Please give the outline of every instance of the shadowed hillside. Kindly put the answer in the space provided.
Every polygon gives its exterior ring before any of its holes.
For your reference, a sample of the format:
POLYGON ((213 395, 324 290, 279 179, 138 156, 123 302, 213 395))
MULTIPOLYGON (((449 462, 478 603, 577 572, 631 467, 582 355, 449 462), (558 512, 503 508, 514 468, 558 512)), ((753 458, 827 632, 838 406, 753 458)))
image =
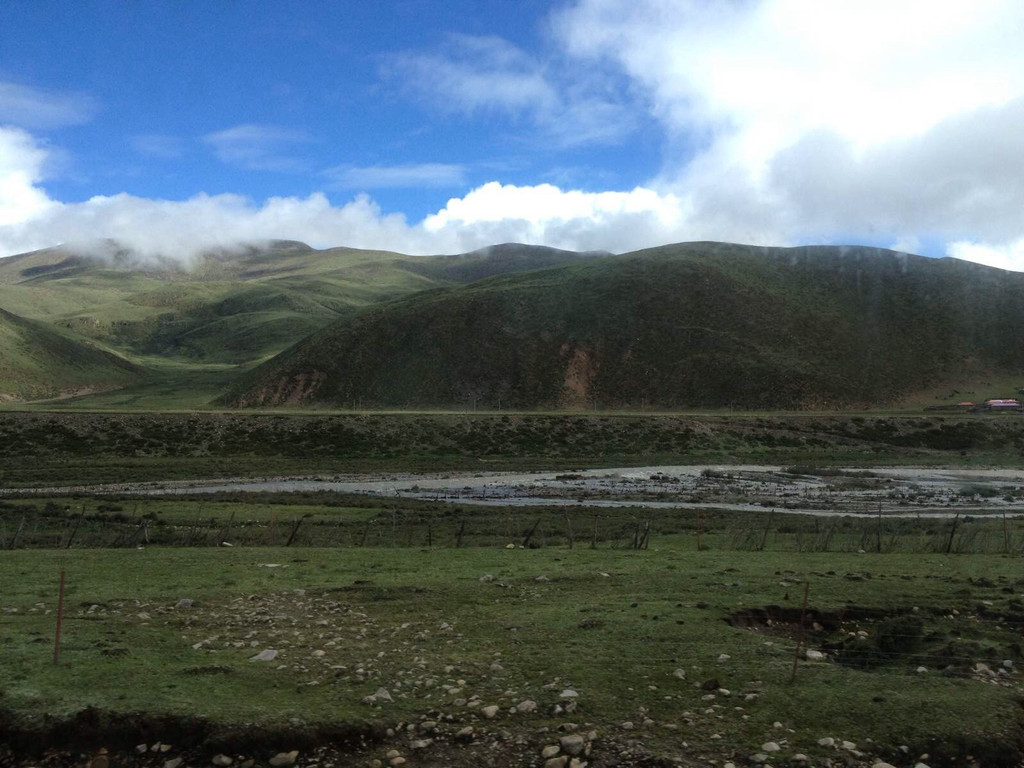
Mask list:
POLYGON ((244 376, 222 401, 231 405, 424 406, 552 407, 688 407, 796 408, 883 404, 939 381, 980 371, 1024 372, 1024 351, 1017 341, 1024 319, 1024 276, 953 260, 935 260, 871 248, 846 247, 762 248, 712 243, 690 243, 488 279, 465 286, 429 291, 377 306, 328 327, 244 376))
POLYGON ((115 355, 69 338, 39 322, 28 320, 0 309, 0 401, 23 400, 53 397, 84 391, 100 391, 119 387, 139 378, 142 372, 138 367, 115 355))

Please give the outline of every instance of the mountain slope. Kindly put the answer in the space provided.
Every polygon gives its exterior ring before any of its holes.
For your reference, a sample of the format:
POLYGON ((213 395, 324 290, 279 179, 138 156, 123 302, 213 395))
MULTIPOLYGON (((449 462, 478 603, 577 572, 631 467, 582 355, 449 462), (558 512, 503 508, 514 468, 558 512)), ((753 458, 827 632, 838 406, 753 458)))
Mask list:
POLYGON ((53 397, 84 391, 100 391, 120 387, 138 379, 142 373, 140 368, 117 356, 68 337, 40 322, 28 320, 0 309, 0 401, 23 400, 53 397))
POLYGON ((0 259, 0 307, 23 316, 46 321, 130 354, 177 358, 185 362, 244 364, 265 359, 330 323, 378 301, 490 275, 580 260, 587 255, 530 246, 508 245, 460 256, 411 257, 389 252, 340 248, 316 250, 294 241, 278 241, 205 254, 190 265, 169 259, 145 260, 111 242, 94 244, 89 252, 61 247, 0 259))
POLYGON ((401 407, 485 405, 507 407, 725 406, 751 408, 807 407, 885 403, 939 380, 974 370, 1024 372, 1024 351, 1016 340, 1024 319, 1024 276, 952 260, 934 260, 870 248, 819 247, 775 249, 712 243, 690 243, 483 280, 466 286, 430 291, 379 305, 330 326, 244 376, 222 400, 232 405, 371 405, 401 407))

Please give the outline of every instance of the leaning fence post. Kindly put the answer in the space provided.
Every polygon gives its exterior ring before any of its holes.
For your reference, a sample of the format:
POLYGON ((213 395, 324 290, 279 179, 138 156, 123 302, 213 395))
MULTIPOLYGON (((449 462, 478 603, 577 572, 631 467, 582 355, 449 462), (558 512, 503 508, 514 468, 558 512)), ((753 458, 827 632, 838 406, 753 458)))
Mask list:
POLYGON ((295 521, 290 535, 284 547, 290 547, 293 542, 301 524, 304 518, 299 516, 295 521))
POLYGON ((58 601, 56 621, 54 651, 54 657, 53 662, 55 666, 59 664, 61 631, 64 602, 65 582, 66 572, 63 568, 60 573, 58 601))
POLYGON ((805 621, 809 590, 809 582, 805 582, 805 586, 800 619, 800 623, 798 629, 798 636, 797 645, 795 650, 793 664, 791 673, 790 684, 795 681, 800 652, 804 642, 805 621))
POLYGON ((23 515, 17 529, 14 534, 13 538, 10 545, 10 549, 13 550, 17 548, 18 541, 24 527, 27 518, 23 515))
POLYGON ((958 511, 955 516, 952 524, 950 534, 947 543, 945 551, 946 554, 950 554, 953 543, 958 521, 959 520, 960 512, 958 511))

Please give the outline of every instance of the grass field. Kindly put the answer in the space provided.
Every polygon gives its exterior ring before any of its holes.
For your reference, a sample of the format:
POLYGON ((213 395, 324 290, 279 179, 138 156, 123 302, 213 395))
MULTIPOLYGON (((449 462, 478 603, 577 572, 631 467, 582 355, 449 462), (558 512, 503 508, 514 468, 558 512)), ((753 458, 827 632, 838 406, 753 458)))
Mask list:
MULTIPOLYGON (((92 707, 102 712, 148 713, 115 749, 161 740, 159 715, 211 720, 228 729, 252 723, 280 733, 264 752, 307 746, 314 723, 349 723, 368 741, 350 757, 366 762, 394 748, 419 765, 454 764, 538 764, 541 746, 558 739, 539 730, 571 721, 580 733, 597 730, 591 761, 609 765, 624 752, 635 765, 654 756, 701 763, 728 758, 745 762, 771 741, 782 746, 774 760, 802 753, 819 765, 827 758, 884 756, 900 764, 930 753, 929 764, 963 764, 969 753, 979 765, 1015 765, 1021 744, 1020 676, 1001 667, 1004 658, 1020 662, 1022 580, 1018 561, 996 556, 859 555, 697 551, 684 538, 662 537, 648 550, 477 547, 454 550, 373 547, 344 549, 277 548, 15 551, 0 558, 3 707, 17 713, 24 732, 92 707), (826 661, 800 661, 795 682, 789 682, 797 638, 794 622, 769 625, 741 613, 774 605, 798 611, 805 582, 814 621, 805 645, 826 652, 826 661), (58 573, 67 572, 67 604, 61 663, 53 666, 53 635, 58 573), (427 720, 439 723, 435 743, 413 756, 410 734, 387 735, 387 728, 427 720), (853 742, 859 754, 817 744, 826 737, 853 742), (266 648, 279 651, 272 663, 248 660, 266 648), (538 703, 534 713, 510 712, 526 699, 538 703), (455 734, 469 725, 475 733, 463 746, 455 734), (391 701, 363 703, 382 687, 391 701), (481 712, 492 704, 499 708, 492 721, 481 712), (494 763, 493 743, 508 754, 494 763)), ((225 745, 209 731, 195 744, 179 722, 175 752, 200 762, 225 745)))
POLYGON ((561 468, 711 461, 786 464, 1017 466, 1022 443, 1016 418, 845 414, 195 414, 6 412, 0 423, 0 649, 0 762, 81 766, 107 747, 111 764, 179 768, 206 765, 221 752, 240 765, 297 749, 299 766, 390 765, 392 749, 411 766, 545 766, 541 749, 571 735, 560 756, 579 746, 590 767, 684 765, 790 764, 805 754, 810 765, 943 765, 1016 766, 1024 755, 1022 522, 840 518, 827 525, 797 515, 596 508, 482 509, 421 499, 310 493, 157 498, 72 492, 28 495, 18 487, 263 474, 293 474, 527 467, 561 468), (67 577, 61 663, 52 664, 60 571, 67 577), (264 650, 278 651, 273 661, 249 661, 264 650), (635 538, 648 521, 651 532, 640 549, 635 538), (809 611, 800 613, 805 584, 809 611))

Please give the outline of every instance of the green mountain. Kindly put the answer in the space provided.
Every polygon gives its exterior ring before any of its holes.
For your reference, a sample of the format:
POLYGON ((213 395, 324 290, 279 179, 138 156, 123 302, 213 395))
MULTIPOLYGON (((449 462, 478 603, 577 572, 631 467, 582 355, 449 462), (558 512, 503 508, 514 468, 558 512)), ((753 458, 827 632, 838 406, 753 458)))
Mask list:
POLYGON ((102 256, 88 256, 61 247, 0 260, 0 307, 95 339, 127 353, 214 363, 239 364, 269 357, 321 327, 375 301, 434 286, 436 282, 395 265, 398 254, 341 249, 319 252, 301 243, 277 242, 262 246, 208 254, 190 265, 170 260, 142 260, 112 247, 102 256))
POLYGON ((208 254, 187 265, 171 259, 144 260, 108 241, 92 248, 94 256, 61 246, 0 260, 0 307, 93 338, 129 354, 177 358, 208 363, 243 364, 269 357, 322 327, 380 300, 500 273, 580 260, 586 255, 529 246, 508 245, 460 256, 410 257, 394 253, 343 248, 316 250, 295 241, 278 241, 208 254))
POLYGON ((793 408, 883 404, 935 384, 983 375, 1024 373, 1024 347, 1018 342, 1024 322, 1024 276, 951 259, 936 260, 870 248, 849 247, 761 248, 715 243, 689 243, 489 278, 465 285, 426 291, 370 307, 327 327, 240 378, 220 402, 243 406, 289 405, 418 407, 487 406, 527 408, 601 406, 793 408))
POLYGON ((66 396, 89 391, 100 391, 121 387, 140 378, 143 370, 118 356, 69 337, 41 322, 29 320, 0 309, 0 402, 5 402, 66 396))
POLYGON ((72 337, 89 339, 144 366, 151 375, 124 392, 74 401, 92 407, 193 407, 210 401, 243 369, 267 359, 314 332, 378 302, 496 274, 577 262, 593 256, 540 247, 509 244, 462 255, 414 257, 389 252, 339 248, 317 250, 296 241, 277 241, 206 253, 189 263, 169 258, 145 259, 109 240, 80 248, 62 246, 0 259, 0 307, 21 316, 43 322, 72 337))

